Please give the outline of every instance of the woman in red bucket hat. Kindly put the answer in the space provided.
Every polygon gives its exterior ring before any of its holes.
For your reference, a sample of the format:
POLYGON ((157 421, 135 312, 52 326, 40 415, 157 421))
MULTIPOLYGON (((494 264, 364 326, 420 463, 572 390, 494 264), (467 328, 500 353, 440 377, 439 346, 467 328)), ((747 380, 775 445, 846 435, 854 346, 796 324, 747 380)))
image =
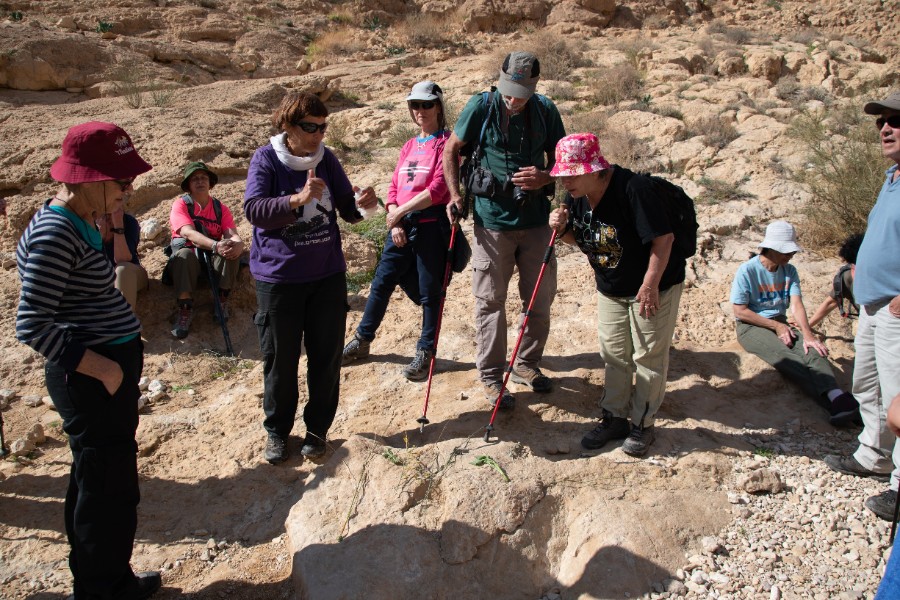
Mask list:
POLYGON ((105 256, 95 218, 119 210, 136 177, 152 168, 140 157, 126 131, 111 123, 89 122, 70 128, 63 142, 62 153, 49 170, 52 177, 62 183, 56 194, 37 211, 17 245, 17 265, 22 287, 16 322, 16 337, 46 357, 46 386, 63 422, 73 457, 65 506, 65 525, 70 548, 69 564, 74 578, 74 600, 93 598, 128 600, 149 598, 162 585, 157 572, 135 574, 130 567, 139 498, 135 434, 138 423, 138 383, 144 362, 139 323, 127 301, 114 286, 115 268, 105 256))

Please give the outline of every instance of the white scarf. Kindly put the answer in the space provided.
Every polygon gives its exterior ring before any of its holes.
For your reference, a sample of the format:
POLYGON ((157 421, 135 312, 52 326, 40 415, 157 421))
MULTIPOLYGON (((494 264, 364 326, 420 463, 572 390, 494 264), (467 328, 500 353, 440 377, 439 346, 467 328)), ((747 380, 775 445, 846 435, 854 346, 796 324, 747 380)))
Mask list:
POLYGON ((288 149, 285 140, 286 133, 280 133, 270 138, 270 142, 278 157, 281 163, 292 170, 299 171, 303 171, 314 170, 321 161, 324 155, 324 143, 321 143, 315 153, 309 156, 301 157, 293 155, 288 149))

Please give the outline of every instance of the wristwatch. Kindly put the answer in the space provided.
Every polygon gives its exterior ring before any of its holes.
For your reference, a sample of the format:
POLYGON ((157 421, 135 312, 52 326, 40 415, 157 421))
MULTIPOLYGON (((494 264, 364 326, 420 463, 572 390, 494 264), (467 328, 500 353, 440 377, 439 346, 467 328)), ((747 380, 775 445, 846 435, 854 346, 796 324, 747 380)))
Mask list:
POLYGON ((125 231, 124 227, 109 227, 110 231, 115 234, 120 234, 124 235, 125 231))

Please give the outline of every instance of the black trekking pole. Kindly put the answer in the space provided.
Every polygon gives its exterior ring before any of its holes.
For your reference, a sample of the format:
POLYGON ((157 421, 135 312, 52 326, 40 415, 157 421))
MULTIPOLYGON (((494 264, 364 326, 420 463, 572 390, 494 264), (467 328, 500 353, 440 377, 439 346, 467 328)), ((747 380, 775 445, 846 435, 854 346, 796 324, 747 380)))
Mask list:
POLYGON ((509 380, 513 367, 532 308, 539 289, 547 266, 552 255, 557 233, 555 229, 553 229, 550 240, 546 249, 542 262, 542 264, 534 290, 525 313, 509 363, 506 369, 501 388, 493 409, 489 423, 485 429, 484 442, 490 441, 490 435, 494 428, 493 424, 509 380))
POLYGON ((221 326, 226 348, 227 355, 233 357, 234 355, 231 341, 219 295, 219 289, 217 279, 212 267, 210 253, 209 251, 198 249, 206 268, 207 274, 212 291, 214 303, 214 308, 216 316, 221 326))
POLYGON ((897 498, 895 502, 894 512, 891 530, 889 542, 892 546, 894 541, 898 523, 898 518, 900 518, 900 491, 898 491, 897 498))
MULTIPOLYGON (((422 416, 416 420, 420 425, 420 433, 424 431, 424 426, 430 422, 427 418, 427 413, 434 369, 436 363, 438 344, 447 289, 449 284, 454 254, 456 234, 459 228, 459 224, 454 222, 451 227, 451 233, 441 293, 441 297, 435 334, 434 345, 429 367, 428 378, 422 416)), ((458 216, 458 211, 454 204, 451 210, 454 216, 458 216)))
POLYGON ((4 431, 3 433, 4 425, 2 411, 0 411, 0 457, 5 457, 9 452, 5 442, 4 431))

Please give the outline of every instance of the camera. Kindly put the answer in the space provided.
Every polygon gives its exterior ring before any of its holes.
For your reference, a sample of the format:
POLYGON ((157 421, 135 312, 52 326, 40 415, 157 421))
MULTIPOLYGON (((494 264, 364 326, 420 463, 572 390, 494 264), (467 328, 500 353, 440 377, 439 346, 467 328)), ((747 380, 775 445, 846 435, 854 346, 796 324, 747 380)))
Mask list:
POLYGON ((504 192, 511 194, 517 205, 521 207, 529 197, 529 192, 514 184, 512 180, 514 175, 509 173, 504 177, 502 188, 504 192))

